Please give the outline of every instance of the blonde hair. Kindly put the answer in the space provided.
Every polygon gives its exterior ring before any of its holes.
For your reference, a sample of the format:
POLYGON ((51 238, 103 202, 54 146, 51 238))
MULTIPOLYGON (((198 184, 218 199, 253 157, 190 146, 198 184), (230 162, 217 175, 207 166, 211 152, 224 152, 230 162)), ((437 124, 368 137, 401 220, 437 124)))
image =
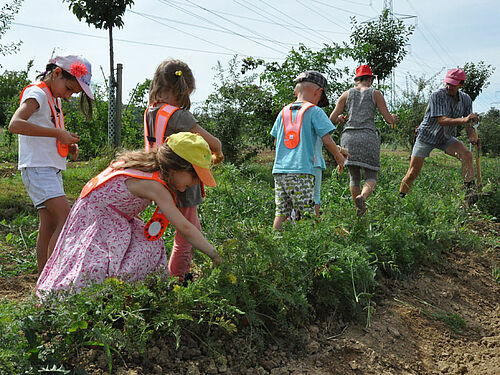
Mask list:
POLYGON ((150 86, 149 103, 152 104, 161 101, 163 95, 170 91, 175 95, 177 99, 181 104, 182 108, 189 110, 191 104, 189 96, 195 88, 195 80, 191 70, 186 63, 179 60, 165 60, 158 66, 156 70, 150 86))
POLYGON ((115 161, 123 161, 124 163, 119 165, 119 169, 131 168, 146 172, 154 172, 159 170, 162 179, 166 180, 168 177, 168 170, 185 171, 192 173, 194 177, 197 177, 196 171, 190 163, 176 154, 165 142, 158 149, 149 152, 143 151, 125 151, 118 154, 115 161))

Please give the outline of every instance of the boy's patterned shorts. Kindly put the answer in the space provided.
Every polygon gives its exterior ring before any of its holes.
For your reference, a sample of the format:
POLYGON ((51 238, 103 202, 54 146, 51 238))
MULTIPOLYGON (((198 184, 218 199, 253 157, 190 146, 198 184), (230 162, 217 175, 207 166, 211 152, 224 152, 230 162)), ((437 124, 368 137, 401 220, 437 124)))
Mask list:
POLYGON ((294 209, 296 220, 308 215, 314 216, 314 175, 306 174, 274 174, 275 186, 275 190, 276 216, 282 216, 289 217, 292 213, 292 209, 294 209))

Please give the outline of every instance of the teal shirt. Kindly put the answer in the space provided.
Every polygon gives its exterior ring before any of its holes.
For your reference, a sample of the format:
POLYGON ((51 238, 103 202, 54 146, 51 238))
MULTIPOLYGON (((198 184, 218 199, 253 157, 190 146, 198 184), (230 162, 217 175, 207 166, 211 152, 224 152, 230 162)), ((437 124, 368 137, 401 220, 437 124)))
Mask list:
MULTIPOLYGON (((318 151, 318 137, 322 145, 321 138, 325 135, 330 133, 336 129, 326 114, 320 107, 315 106, 308 109, 304 114, 300 134, 300 141, 297 147, 293 149, 287 148, 284 143, 284 130, 281 110, 270 133, 276 140, 276 154, 272 174, 284 173, 309 174, 314 175, 315 157, 318 151)), ((292 119, 294 119, 298 111, 292 108, 292 119)), ((323 159, 320 151, 321 160, 323 159)))

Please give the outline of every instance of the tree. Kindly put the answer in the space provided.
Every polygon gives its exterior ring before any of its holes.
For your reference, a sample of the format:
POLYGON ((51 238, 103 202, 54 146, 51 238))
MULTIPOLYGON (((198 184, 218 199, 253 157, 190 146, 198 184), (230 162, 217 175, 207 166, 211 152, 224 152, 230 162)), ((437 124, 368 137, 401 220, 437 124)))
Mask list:
POLYGON ((235 163, 240 163, 259 150, 272 145, 272 138, 269 134, 270 127, 275 119, 272 110, 272 97, 270 92, 263 86, 256 84, 257 74, 243 76, 238 70, 238 62, 236 56, 229 62, 229 66, 226 70, 219 64, 217 68, 214 93, 210 94, 200 111, 196 111, 195 115, 203 127, 221 140, 226 160, 235 163))
POLYGON ((32 59, 27 65, 26 69, 21 71, 6 71, 0 74, 0 127, 6 127, 8 122, 19 105, 19 96, 23 88, 29 84, 28 74, 33 65, 32 59))
POLYGON ((462 88, 463 92, 467 93, 471 98, 473 102, 480 92, 489 85, 488 78, 492 75, 495 70, 495 68, 488 64, 488 66, 483 60, 475 64, 473 62, 467 63, 464 65, 463 69, 466 74, 466 79, 462 88))
MULTIPOLYGON (((330 45, 325 45, 320 51, 314 51, 301 44, 297 48, 290 51, 282 63, 274 62, 266 63, 262 60, 255 60, 251 58, 244 59, 242 72, 255 69, 259 66, 263 66, 264 70, 260 76, 261 84, 265 85, 273 94, 272 109, 275 114, 285 105, 294 100, 294 79, 302 72, 308 70, 316 70, 323 74, 328 81, 327 96, 333 98, 340 95, 347 87, 351 85, 352 80, 349 69, 345 67, 339 67, 338 63, 344 59, 353 56, 353 52, 351 48, 347 46, 341 46, 336 44, 330 45)), ((330 104, 334 105, 333 99, 330 104)))
POLYGON ((355 59, 361 64, 368 64, 379 81, 382 81, 391 74, 392 70, 403 60, 407 53, 405 46, 413 32, 415 26, 410 26, 406 27, 403 21, 390 17, 389 10, 384 8, 377 21, 372 21, 364 23, 358 23, 355 17, 351 17, 352 29, 350 40, 355 49, 355 59))
MULTIPOLYGON (((10 27, 12 21, 19 10, 21 6, 22 0, 13 0, 12 2, 4 5, 0 10, 0 39, 10 27)), ((9 44, 0 44, 0 55, 6 56, 15 52, 19 49, 21 42, 13 42, 9 44)))
POLYGON ((100 29, 107 29, 109 36, 110 75, 109 90, 110 93, 109 98, 110 114, 108 117, 108 138, 114 138, 114 88, 115 84, 114 65, 113 42, 113 35, 112 33, 113 27, 122 28, 124 23, 122 18, 126 8, 134 4, 134 0, 62 0, 68 2, 70 10, 74 13, 79 20, 85 19, 86 23, 100 29))

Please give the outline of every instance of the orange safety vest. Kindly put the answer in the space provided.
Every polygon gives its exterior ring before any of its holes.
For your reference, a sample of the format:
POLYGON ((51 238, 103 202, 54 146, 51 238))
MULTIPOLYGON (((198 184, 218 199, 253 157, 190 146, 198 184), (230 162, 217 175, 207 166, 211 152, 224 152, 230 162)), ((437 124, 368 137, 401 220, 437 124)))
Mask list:
MULTIPOLYGON (((163 142, 170 117, 180 108, 169 104, 163 104, 157 112, 156 117, 154 123, 154 136, 149 135, 149 129, 147 121, 147 114, 149 109, 154 106, 150 105, 146 108, 144 115, 144 131, 145 151, 148 152, 151 150, 155 150, 163 144, 163 142)), ((204 185, 200 180, 200 185, 202 197, 205 197, 205 192, 204 185)))
POLYGON ((301 106, 296 115, 294 120, 292 122, 292 107, 295 103, 290 104, 286 106, 282 109, 282 118, 284 129, 285 136, 284 139, 285 146, 290 149, 297 147, 300 141, 300 134, 303 116, 307 110, 315 105, 309 102, 304 102, 301 106))
POLYGON ((173 113, 179 109, 179 107, 173 106, 168 104, 164 104, 157 112, 155 121, 154 122, 154 135, 150 135, 149 132, 147 120, 147 112, 153 106, 149 105, 146 109, 144 115, 144 133, 145 149, 148 153, 151 147, 154 151, 162 144, 164 139, 165 133, 169 120, 173 113))
MULTIPOLYGON (((27 88, 32 86, 36 86, 43 90, 47 98, 48 103, 53 116, 54 122, 55 127, 65 130, 64 119, 64 115, 62 111, 61 102, 61 98, 54 98, 50 90, 44 81, 33 83, 25 87, 22 91, 20 97, 20 102, 21 104, 24 92, 27 88)), ((60 143, 60 141, 56 139, 57 150, 60 156, 65 157, 68 155, 69 149, 68 145, 60 143)))
MULTIPOLYGON (((153 172, 145 172, 129 168, 123 169, 115 169, 111 166, 89 181, 87 183, 81 191, 80 198, 84 198, 94 189, 110 179, 118 175, 126 175, 134 178, 154 180, 163 184, 170 192, 174 198, 175 205, 177 202, 177 198, 175 193, 159 176, 159 171, 153 172)), ((157 207, 152 217, 146 224, 144 231, 145 236, 149 241, 154 241, 160 238, 168 227, 169 221, 158 207, 157 207)), ((118 162, 114 164, 115 167, 124 162, 118 162)))

